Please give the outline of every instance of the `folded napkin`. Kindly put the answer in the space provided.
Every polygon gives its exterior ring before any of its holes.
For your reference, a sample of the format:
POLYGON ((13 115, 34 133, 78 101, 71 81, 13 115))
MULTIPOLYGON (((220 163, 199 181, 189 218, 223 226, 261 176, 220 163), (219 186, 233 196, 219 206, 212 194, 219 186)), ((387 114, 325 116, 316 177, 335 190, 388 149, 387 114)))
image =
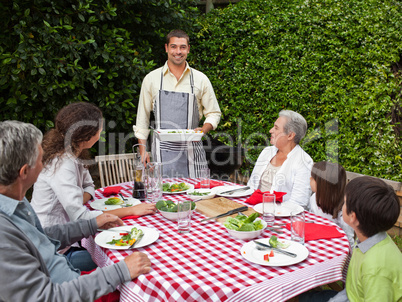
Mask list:
MULTIPOLYGON (((254 205, 255 205, 262 202, 263 196, 264 193, 269 193, 267 190, 267 192, 263 192, 259 189, 257 189, 245 202, 254 205)), ((276 197, 276 201, 278 202, 282 202, 283 200, 283 196, 287 194, 286 192, 279 192, 273 191, 276 197)))
POLYGON ((108 196, 113 195, 119 193, 122 188, 123 190, 123 187, 119 186, 115 186, 111 187, 107 187, 103 190, 102 194, 107 197, 108 196))
MULTIPOLYGON (((306 223, 305 226, 305 240, 306 242, 312 240, 325 239, 338 238, 343 236, 344 235, 340 233, 335 226, 329 226, 320 224, 312 223, 306 223)), ((291 228, 290 223, 286 223, 286 228, 291 231, 291 228)))
POLYGON ((136 219, 141 216, 133 215, 129 215, 121 218, 122 220, 131 219, 136 219))
MULTIPOLYGON (((218 186, 222 186, 225 184, 221 181, 210 180, 210 188, 213 188, 218 186)), ((200 189, 200 183, 202 182, 197 183, 194 187, 196 189, 200 189)))

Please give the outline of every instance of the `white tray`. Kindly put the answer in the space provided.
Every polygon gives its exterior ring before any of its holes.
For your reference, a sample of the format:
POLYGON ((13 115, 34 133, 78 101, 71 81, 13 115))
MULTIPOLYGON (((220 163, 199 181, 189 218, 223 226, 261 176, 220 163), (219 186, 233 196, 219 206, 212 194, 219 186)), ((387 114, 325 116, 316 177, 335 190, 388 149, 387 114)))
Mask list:
POLYGON ((154 130, 155 135, 159 138, 160 141, 169 141, 173 142, 182 141, 200 141, 203 135, 203 132, 198 132, 200 131, 195 132, 195 130, 181 129, 161 129, 157 130, 154 130))

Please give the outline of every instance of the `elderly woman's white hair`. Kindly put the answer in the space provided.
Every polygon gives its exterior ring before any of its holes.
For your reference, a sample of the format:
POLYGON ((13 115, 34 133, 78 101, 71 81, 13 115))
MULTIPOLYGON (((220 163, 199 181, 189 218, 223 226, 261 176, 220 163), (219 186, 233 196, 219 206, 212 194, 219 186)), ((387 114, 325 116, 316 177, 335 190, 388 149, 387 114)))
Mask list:
POLYGON ((300 114, 291 110, 283 110, 279 112, 279 117, 285 117, 287 120, 285 127, 284 125, 284 130, 285 134, 289 134, 291 132, 295 133, 294 142, 298 145, 305 135, 307 131, 307 123, 303 116, 300 114))

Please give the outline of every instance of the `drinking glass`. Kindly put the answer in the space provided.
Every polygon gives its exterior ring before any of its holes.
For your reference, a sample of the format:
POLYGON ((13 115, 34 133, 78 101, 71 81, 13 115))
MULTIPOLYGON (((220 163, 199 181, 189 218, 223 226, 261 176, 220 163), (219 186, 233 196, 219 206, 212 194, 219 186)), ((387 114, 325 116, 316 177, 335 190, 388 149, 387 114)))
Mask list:
POLYGON ((268 193, 264 193, 263 196, 262 209, 262 213, 263 219, 267 224, 267 226, 273 226, 275 218, 275 200, 276 196, 274 194, 268 193))
POLYGON ((304 211, 300 212, 291 212, 291 240, 300 243, 304 245, 305 239, 305 215, 304 211))
POLYGON ((191 221, 192 212, 191 207, 191 201, 187 200, 183 201, 179 201, 177 205, 178 205, 178 232, 181 233, 190 233, 191 221))
POLYGON ((147 198, 149 202, 155 203, 159 201, 162 197, 163 190, 162 189, 162 164, 158 162, 151 162, 147 164, 146 169, 146 182, 147 198))
POLYGON ((200 170, 200 188, 203 189, 210 189, 210 169, 208 168, 204 168, 200 170))

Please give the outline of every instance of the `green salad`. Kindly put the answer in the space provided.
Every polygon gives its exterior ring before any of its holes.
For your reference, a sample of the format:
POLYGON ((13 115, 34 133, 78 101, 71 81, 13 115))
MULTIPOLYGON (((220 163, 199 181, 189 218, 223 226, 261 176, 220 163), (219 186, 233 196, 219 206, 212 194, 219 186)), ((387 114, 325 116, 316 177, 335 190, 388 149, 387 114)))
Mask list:
POLYGON ((188 130, 186 131, 168 131, 168 133, 192 133, 193 131, 188 130))
POLYGON ((142 230, 135 227, 133 228, 132 228, 130 232, 125 232, 123 231, 119 234, 123 237, 117 239, 113 239, 112 241, 106 243, 109 244, 119 246, 130 246, 133 244, 143 236, 144 234, 142 230))
POLYGON ((188 195, 201 196, 205 196, 211 194, 211 192, 197 192, 196 191, 188 193, 188 195))
POLYGON ((163 192, 179 192, 187 190, 191 187, 186 184, 187 183, 181 182, 183 183, 174 183, 172 184, 168 183, 164 183, 162 188, 163 190, 163 192))
POLYGON ((272 235, 269 241, 269 243, 272 247, 277 248, 281 248, 286 249, 290 244, 291 243, 287 243, 279 241, 277 237, 274 235, 272 235))
POLYGON ((261 220, 257 220, 255 219, 261 215, 258 213, 254 213, 249 216, 241 215, 239 215, 235 217, 228 217, 225 222, 224 225, 227 229, 238 231, 254 231, 263 229, 263 224, 261 220))
MULTIPOLYGON (((177 204, 170 200, 159 200, 156 204, 156 208, 161 211, 166 212, 176 212, 178 211, 177 204)), ((191 205, 191 209, 194 210, 196 205, 192 200, 191 205)))

